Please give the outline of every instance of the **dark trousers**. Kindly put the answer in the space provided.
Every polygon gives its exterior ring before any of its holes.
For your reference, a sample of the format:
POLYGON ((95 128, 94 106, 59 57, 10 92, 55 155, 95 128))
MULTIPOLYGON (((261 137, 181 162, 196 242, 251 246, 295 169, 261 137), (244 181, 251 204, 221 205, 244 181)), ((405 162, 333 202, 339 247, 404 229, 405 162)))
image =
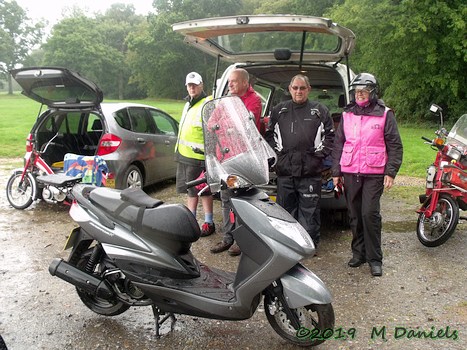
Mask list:
POLYGON ((320 214, 321 176, 311 177, 301 177, 279 176, 277 179, 277 203, 285 209, 304 227, 316 245, 320 242, 320 227, 321 223, 320 214))
POLYGON ((344 173, 344 180, 345 194, 347 205, 349 210, 350 224, 353 234, 352 245, 351 243, 353 257, 361 260, 365 260, 371 264, 376 265, 381 265, 383 257, 381 246, 381 236, 382 224, 380 212, 380 200, 384 187, 384 176, 366 176, 344 173))
POLYGON ((235 222, 232 222, 231 212, 232 210, 230 199, 231 199, 231 194, 229 190, 221 190, 220 195, 222 205, 223 225, 222 231, 224 235, 223 240, 226 243, 230 244, 234 242, 234 240, 232 232, 235 228, 235 222))

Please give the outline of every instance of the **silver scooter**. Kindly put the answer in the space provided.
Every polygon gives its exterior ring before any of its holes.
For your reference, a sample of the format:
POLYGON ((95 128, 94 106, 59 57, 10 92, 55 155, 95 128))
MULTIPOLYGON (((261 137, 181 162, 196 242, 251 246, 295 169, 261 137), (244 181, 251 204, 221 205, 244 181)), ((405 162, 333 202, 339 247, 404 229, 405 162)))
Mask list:
POLYGON ((160 326, 169 319, 173 330, 176 313, 221 320, 242 320, 250 318, 263 300, 266 317, 277 334, 296 345, 313 346, 326 340, 319 334, 334 327, 334 314, 331 294, 320 279, 299 261, 314 254, 315 246, 304 228, 286 211, 255 186, 267 183, 271 150, 259 134, 250 115, 238 97, 226 97, 207 102, 203 110, 203 119, 205 134, 206 178, 188 184, 193 186, 206 181, 212 190, 228 189, 231 193, 231 199, 236 225, 233 235, 242 252, 236 274, 207 266, 195 258, 189 248, 200 238, 200 227, 192 214, 183 204, 168 204, 149 196, 140 189, 129 188, 122 191, 79 184, 74 186, 70 215, 79 226, 69 236, 65 249, 72 248, 68 261, 57 258, 50 264, 49 273, 74 285, 81 300, 87 307, 98 314, 110 316, 121 314, 131 306, 151 306, 156 320, 156 334, 160 337, 160 326))

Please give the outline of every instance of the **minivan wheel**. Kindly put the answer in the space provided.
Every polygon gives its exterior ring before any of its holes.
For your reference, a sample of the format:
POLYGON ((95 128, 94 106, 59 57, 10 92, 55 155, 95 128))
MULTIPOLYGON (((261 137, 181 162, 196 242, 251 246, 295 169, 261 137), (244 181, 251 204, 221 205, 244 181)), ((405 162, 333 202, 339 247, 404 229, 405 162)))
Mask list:
POLYGON ((125 173, 124 178, 124 187, 127 188, 131 187, 136 188, 142 188, 143 186, 143 178, 140 169, 136 166, 131 164, 125 173))

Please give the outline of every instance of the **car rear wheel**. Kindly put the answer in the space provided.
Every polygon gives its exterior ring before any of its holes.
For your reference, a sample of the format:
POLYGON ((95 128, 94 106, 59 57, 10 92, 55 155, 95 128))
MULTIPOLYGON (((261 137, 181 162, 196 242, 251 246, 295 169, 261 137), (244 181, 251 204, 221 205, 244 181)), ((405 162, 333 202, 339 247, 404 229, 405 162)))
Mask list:
POLYGON ((125 171, 124 180, 124 187, 127 188, 131 187, 138 188, 142 188, 143 186, 143 180, 144 180, 140 170, 138 167, 134 165, 130 165, 126 172, 125 171))

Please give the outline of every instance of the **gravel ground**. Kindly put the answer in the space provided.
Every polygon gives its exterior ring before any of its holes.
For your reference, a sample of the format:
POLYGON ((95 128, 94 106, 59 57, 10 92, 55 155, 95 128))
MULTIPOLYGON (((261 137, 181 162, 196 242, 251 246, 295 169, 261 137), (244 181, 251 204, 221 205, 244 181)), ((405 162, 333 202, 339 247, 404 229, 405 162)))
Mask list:
MULTIPOLYGON (((336 325, 331 338, 315 349, 432 349, 467 350, 467 264, 465 260, 467 245, 467 224, 461 223, 452 237, 442 246, 428 249, 419 243, 415 234, 417 199, 413 188, 423 187, 423 180, 398 176, 394 190, 384 194, 382 199, 384 264, 382 277, 372 277, 367 264, 353 269, 346 266, 350 256, 351 233, 348 228, 342 227, 327 214, 324 218, 321 244, 317 256, 305 260, 304 264, 317 274, 325 283, 333 295, 336 325), (428 337, 421 337, 423 331, 428 337)), ((150 308, 132 308, 125 314, 110 319, 94 314, 79 301, 72 286, 49 275, 47 268, 53 257, 66 257, 67 253, 62 250, 66 237, 74 225, 63 206, 36 203, 30 210, 18 211, 8 206, 3 186, 0 196, 0 294, 0 333, 10 349, 194 349, 201 348, 224 349, 295 349, 275 334, 269 325, 261 307, 250 320, 233 322, 202 319, 179 315, 176 329, 157 340, 154 336, 153 320, 150 308)), ((220 233, 201 239, 193 245, 193 251, 199 259, 212 266, 234 271, 239 259, 226 254, 212 255, 208 249, 222 238, 220 233)), ((149 188, 152 195, 168 202, 183 201, 175 192, 173 181, 149 188)), ((0 182, 6 184, 11 164, 10 160, 0 160, 0 182)), ((220 207, 217 201, 215 207, 216 225, 220 227, 220 207)))

